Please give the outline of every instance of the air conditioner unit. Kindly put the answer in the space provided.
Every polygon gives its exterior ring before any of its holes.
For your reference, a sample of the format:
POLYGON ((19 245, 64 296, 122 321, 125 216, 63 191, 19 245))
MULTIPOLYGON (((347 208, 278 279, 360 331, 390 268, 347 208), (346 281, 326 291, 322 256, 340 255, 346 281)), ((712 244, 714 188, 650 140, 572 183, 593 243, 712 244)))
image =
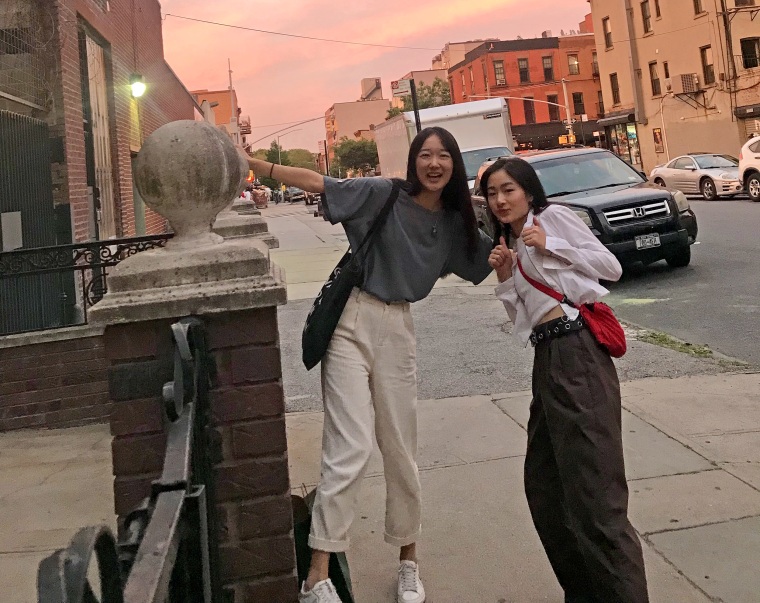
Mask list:
POLYGON ((665 90, 668 92, 672 92, 672 78, 665 78, 664 81, 665 90))
POLYGON ((496 85, 506 85, 506 80, 504 79, 497 79, 496 81, 496 85))
POLYGON ((675 94, 690 94, 700 92, 701 88, 698 74, 694 73, 689 74, 680 74, 670 78, 671 82, 669 87, 666 79, 666 89, 675 94))

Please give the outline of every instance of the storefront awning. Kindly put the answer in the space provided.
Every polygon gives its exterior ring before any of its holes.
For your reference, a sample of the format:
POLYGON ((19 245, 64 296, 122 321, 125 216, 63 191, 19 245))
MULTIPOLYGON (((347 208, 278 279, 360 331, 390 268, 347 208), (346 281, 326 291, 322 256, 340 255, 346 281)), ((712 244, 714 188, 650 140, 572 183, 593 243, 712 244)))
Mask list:
POLYGON ((611 126, 620 124, 631 123, 635 123, 635 113, 623 113, 625 114, 612 115, 598 120, 597 125, 601 127, 611 126))
POLYGON ((753 105, 747 105, 735 108, 735 116, 739 118, 756 118, 760 119, 760 104, 753 105))

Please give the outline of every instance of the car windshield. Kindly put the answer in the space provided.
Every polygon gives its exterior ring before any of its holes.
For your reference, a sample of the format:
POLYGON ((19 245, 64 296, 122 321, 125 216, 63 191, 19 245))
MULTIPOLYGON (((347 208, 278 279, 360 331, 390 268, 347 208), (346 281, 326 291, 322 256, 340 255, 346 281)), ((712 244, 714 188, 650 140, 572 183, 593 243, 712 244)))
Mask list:
POLYGON ((694 157, 700 169, 733 168, 737 167, 739 162, 733 157, 726 155, 706 155, 704 156, 694 157))
POLYGON ((464 151, 462 153, 468 180, 473 180, 477 177, 478 171, 481 165, 490 158, 514 155, 507 147, 492 147, 474 150, 464 151))
POLYGON ((605 152, 583 153, 532 163, 543 185, 548 197, 587 191, 602 188, 637 184, 645 181, 638 172, 622 160, 610 153, 605 152))

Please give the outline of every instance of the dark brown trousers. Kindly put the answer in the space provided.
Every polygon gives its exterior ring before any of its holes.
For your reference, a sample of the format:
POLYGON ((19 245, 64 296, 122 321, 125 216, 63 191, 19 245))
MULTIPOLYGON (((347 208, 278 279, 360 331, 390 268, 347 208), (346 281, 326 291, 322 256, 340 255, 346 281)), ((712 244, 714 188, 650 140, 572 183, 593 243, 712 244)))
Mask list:
POLYGON ((628 490, 625 476, 621 429, 621 403, 618 376, 610 356, 596 341, 586 328, 536 346, 533 373, 533 396, 528 427, 528 445, 525 462, 525 489, 534 524, 556 575, 569 601, 575 598, 603 603, 649 603, 641 544, 627 516, 628 490))

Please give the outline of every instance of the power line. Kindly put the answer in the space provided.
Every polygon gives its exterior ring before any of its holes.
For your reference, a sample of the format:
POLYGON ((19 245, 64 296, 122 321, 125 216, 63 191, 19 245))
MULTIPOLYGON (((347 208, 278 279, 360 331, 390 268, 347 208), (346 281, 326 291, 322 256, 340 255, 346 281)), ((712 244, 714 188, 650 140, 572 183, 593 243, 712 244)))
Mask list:
POLYGON ((319 116, 321 117, 314 118, 291 124, 287 127, 281 129, 268 134, 262 137, 247 144, 252 145, 274 135, 289 129, 295 126, 304 124, 319 120, 324 119, 324 116, 319 116))
POLYGON ((164 17, 172 17, 197 22, 225 27, 273 35, 318 41, 361 46, 377 47, 395 49, 423 50, 428 51, 440 51, 436 48, 401 46, 369 43, 324 38, 301 35, 265 30, 242 26, 222 23, 182 16, 165 12, 164 17))
MULTIPOLYGON (((266 127, 271 127, 283 125, 296 125, 301 122, 291 121, 289 122, 284 122, 269 124, 252 126, 252 129, 254 129, 266 127)), ((319 116, 321 117, 313 118, 314 120, 319 119, 320 119, 324 116, 319 116)))

